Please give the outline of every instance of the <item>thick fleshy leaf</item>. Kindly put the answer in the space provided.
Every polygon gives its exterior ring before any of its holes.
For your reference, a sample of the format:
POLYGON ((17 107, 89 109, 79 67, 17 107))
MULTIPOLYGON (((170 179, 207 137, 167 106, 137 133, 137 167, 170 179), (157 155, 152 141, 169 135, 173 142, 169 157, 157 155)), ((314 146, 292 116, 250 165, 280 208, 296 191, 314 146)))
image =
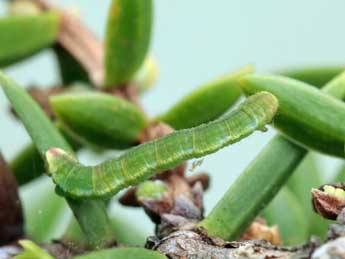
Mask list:
POLYGON ((251 73, 253 69, 250 65, 244 68, 200 87, 185 97, 169 110, 157 118, 158 121, 162 121, 177 129, 181 129, 193 127, 208 122, 217 118, 227 111, 239 98, 241 96, 241 92, 238 81, 241 76, 251 73))
MULTIPOLYGON (((302 160, 307 151, 301 147, 291 142, 282 136, 277 135, 247 168, 244 172, 231 187, 212 211, 199 225, 205 228, 209 234, 231 240, 239 237, 246 228, 254 219, 258 214, 273 198, 302 160)), ((343 73, 328 83, 322 90, 326 93, 332 95, 336 98, 344 98, 341 93, 345 94, 342 90, 345 85, 345 81, 340 79, 345 77, 343 73)), ((308 177, 303 180, 308 181, 308 177)), ((301 229, 302 233, 305 230, 301 229)))
POLYGON ((278 194, 269 205, 267 210, 265 210, 263 214, 269 225, 277 224, 285 245, 298 245, 304 243, 309 237, 309 230, 311 226, 309 219, 305 214, 303 209, 296 196, 286 187, 282 188, 278 194))
POLYGON ((249 165, 230 188, 205 219, 201 221, 198 225, 206 230, 209 235, 219 237, 228 240, 233 240, 239 237, 248 226, 260 212, 273 198, 303 158, 307 151, 299 147, 280 136, 276 136, 260 153, 249 165))
POLYGON ((345 98, 345 69, 343 72, 339 74, 327 83, 321 90, 323 92, 335 98, 340 100, 344 100, 345 98))
POLYGON ((344 157, 345 124, 341 122, 345 121, 345 104, 312 87, 310 85, 288 78, 277 76, 247 75, 241 79, 241 84, 245 94, 250 95, 262 91, 268 91, 275 95, 279 100, 279 109, 273 125, 293 141, 298 142, 303 145, 334 156, 344 157))
POLYGON ((141 131, 148 123, 143 113, 135 106, 127 101, 117 97, 102 93, 88 92, 90 93, 71 94, 67 94, 51 97, 51 104, 59 120, 64 128, 71 133, 82 142, 100 147, 113 148, 126 148, 138 142, 139 135, 141 131))
POLYGON ((11 162, 10 167, 16 178, 19 185, 22 185, 42 175, 45 171, 45 167, 44 162, 41 157, 37 149, 34 144, 29 144, 22 149, 14 158, 11 162))
POLYGON ((330 66, 328 67, 305 67, 293 69, 289 69, 281 71, 278 71, 278 74, 284 75, 284 76, 296 79, 304 82, 314 86, 320 88, 322 87, 332 79, 345 70, 345 66, 330 66))
POLYGON ((106 259, 125 259, 123 258, 130 259, 167 259, 164 255, 154 251, 142 248, 135 248, 129 247, 127 248, 119 248, 109 249, 101 251, 93 252, 83 255, 72 258, 75 259, 101 259, 99 258, 106 259))
MULTIPOLYGON (((305 214, 303 215, 308 215, 310 227, 308 229, 310 235, 317 235, 321 237, 324 236, 328 226, 328 222, 314 213, 311 204, 311 196, 310 192, 311 188, 321 185, 321 176, 319 170, 314 161, 312 154, 308 154, 308 155, 295 170, 290 172, 292 175, 287 184, 291 189, 305 214)), ((345 94, 345 73, 341 73, 326 84, 321 90, 334 98, 343 99, 345 94)), ((269 206, 265 209, 264 214, 271 215, 270 220, 272 222, 280 222, 280 217, 284 217, 285 215, 280 216, 274 208, 274 206, 269 206)), ((280 195, 279 202, 289 204, 289 201, 284 201, 284 197, 288 199, 289 195, 280 195)), ((297 234, 301 237, 303 237, 306 230, 301 229, 297 234)), ((279 213, 286 214, 283 210, 279 213)))
POLYGON ((90 80, 88 74, 84 69, 73 56, 72 56, 62 47, 58 45, 54 47, 54 51, 58 62, 61 80, 62 80, 63 86, 68 86, 76 82, 90 83, 90 80))
POLYGON ((41 50, 50 45, 57 39, 59 27, 59 18, 57 14, 50 12, 47 13, 29 16, 11 16, 0 19, 0 30, 1 34, 0 47, 0 67, 10 65, 32 55, 38 51, 41 50))
POLYGON ((134 74, 144 61, 150 42, 153 6, 152 0, 112 0, 107 23, 105 45, 105 80, 104 85, 108 87, 118 86, 130 80, 134 74))

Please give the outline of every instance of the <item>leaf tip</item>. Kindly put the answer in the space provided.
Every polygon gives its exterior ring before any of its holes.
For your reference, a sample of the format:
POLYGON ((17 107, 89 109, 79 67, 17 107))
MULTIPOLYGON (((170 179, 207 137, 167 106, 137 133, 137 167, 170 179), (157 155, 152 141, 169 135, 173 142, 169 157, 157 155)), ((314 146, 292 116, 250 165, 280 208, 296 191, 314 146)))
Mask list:
POLYGON ((13 258, 18 259, 29 259, 33 258, 40 259, 53 259, 53 257, 47 252, 36 244, 30 240, 21 240, 17 242, 22 246, 24 250, 13 258))
POLYGON ((0 83, 2 86, 2 82, 7 79, 7 77, 3 71, 4 70, 0 70, 0 83))

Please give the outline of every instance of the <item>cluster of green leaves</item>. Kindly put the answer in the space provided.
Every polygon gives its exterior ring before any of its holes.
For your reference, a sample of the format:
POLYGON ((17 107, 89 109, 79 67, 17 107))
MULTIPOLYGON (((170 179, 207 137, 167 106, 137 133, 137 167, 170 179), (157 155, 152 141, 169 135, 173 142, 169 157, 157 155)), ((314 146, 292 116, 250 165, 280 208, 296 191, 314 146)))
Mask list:
MULTIPOLYGON (((45 13, 18 13, 14 16, 9 16, 0 20, 1 33, 4 38, 1 42, 1 54, 0 61, 2 68, 16 63, 47 47, 52 47, 56 53, 61 66, 62 81, 68 84, 80 81, 88 81, 84 70, 69 53, 57 45, 59 28, 61 21, 59 13, 53 11, 45 13)), ((27 183, 45 172, 45 165, 42 155, 51 147, 59 147, 72 152, 70 144, 78 150, 83 144, 82 136, 76 136, 71 128, 65 127, 62 120, 56 126, 52 124, 33 100, 22 89, 14 87, 6 78, 2 77, 2 85, 16 112, 23 122, 34 141, 34 145, 27 146, 12 162, 11 166, 20 184, 27 183), (57 129, 66 135, 70 143, 69 145, 57 129), (26 113, 25 108, 30 108, 26 113)), ((147 83, 152 81, 155 73, 155 67, 152 62, 144 62, 150 66, 138 69, 142 64, 145 58, 150 36, 151 13, 147 13, 152 7, 152 2, 148 1, 133 1, 134 6, 139 6, 136 16, 131 15, 135 22, 124 31, 118 31, 126 22, 123 18, 114 21, 114 13, 109 14, 107 34, 108 37, 106 47, 105 63, 114 58, 114 52, 111 45, 115 45, 119 42, 131 42, 121 47, 123 52, 127 57, 133 53, 134 59, 125 65, 130 69, 125 80, 132 79, 140 89, 147 87, 147 83), (146 40, 146 46, 143 46, 143 36, 146 40), (137 30, 134 36, 133 29, 137 30), (143 22, 147 25, 142 27, 143 22)), ((70 239, 79 234, 80 240, 86 237, 89 245, 96 247, 101 247, 113 240, 121 225, 116 223, 114 228, 110 226, 115 219, 109 219, 106 210, 106 203, 102 200, 78 201, 66 198, 81 227, 72 223, 65 236, 70 239)), ((122 148, 132 145, 140 129, 145 125, 146 120, 142 113, 130 103, 114 97, 107 100, 109 112, 117 118, 109 117, 110 121, 123 119, 119 131, 114 133, 114 128, 110 129, 110 136, 105 136, 105 143, 115 143, 122 148), (119 133, 120 137, 113 139, 119 133), (132 129, 131 133, 126 129, 132 129), (137 128, 133 127, 136 123, 137 128)), ((38 241, 48 241, 51 234, 49 230, 56 224, 57 219, 52 219, 54 214, 65 209, 66 203, 53 193, 48 191, 47 196, 42 196, 39 206, 24 206, 27 225, 27 233, 38 241), (40 213, 38 218, 34 210, 40 213), (40 224, 46 224, 43 228, 40 224)), ((127 6, 127 1, 113 1, 110 9, 122 9, 120 15, 128 18, 133 6, 127 6)), ((123 83, 114 77, 106 82, 115 87, 123 83)), ((93 92, 89 95, 103 98, 110 97, 93 92)), ((121 228, 121 233, 117 233, 117 239, 121 241, 121 236, 127 236, 121 228)), ((124 61, 124 56, 120 61, 112 62, 114 68, 124 61)), ((140 235, 133 232, 131 238, 137 241, 140 235)), ((127 237, 128 243, 134 242, 127 237)))
MULTIPOLYGON (((273 126, 282 134, 275 136, 239 177, 207 217, 198 224, 211 235, 230 240, 237 239, 260 212, 271 224, 279 224, 282 235, 287 245, 305 241, 312 234, 324 235, 326 223, 312 212, 309 197, 309 188, 319 186, 323 181, 313 155, 307 153, 312 150, 339 157, 344 157, 345 125, 339 122, 345 121, 345 105, 339 100, 345 97, 345 74, 339 74, 344 68, 308 69, 282 72, 285 76, 252 75, 253 68, 249 66, 201 86, 163 114, 150 119, 135 104, 115 96, 99 92, 94 89, 84 68, 61 46, 57 46, 60 17, 54 11, 29 15, 11 16, 0 19, 0 33, 6 37, 0 44, 0 66, 5 67, 16 63, 47 47, 53 48, 59 61, 62 80, 68 86, 80 81, 91 85, 75 92, 69 86, 64 94, 51 97, 50 102, 57 118, 53 123, 24 90, 4 74, 0 72, 0 84, 33 141, 12 161, 11 167, 20 185, 24 185, 39 177, 45 172, 53 177, 58 192, 63 198, 57 196, 47 184, 43 183, 45 195, 36 201, 39 205, 24 201, 27 233, 36 241, 50 241, 58 218, 51 216, 65 213, 68 205, 75 216, 62 238, 68 241, 86 244, 95 249, 102 249, 116 240, 126 244, 135 244, 140 234, 133 232, 131 236, 126 236, 131 225, 115 218, 109 216, 107 209, 109 197, 127 186, 140 183, 161 170, 171 168, 188 159, 203 156, 240 140, 256 130, 262 130, 275 116, 273 126), (75 152, 82 148, 124 150, 123 155, 94 167, 84 167, 77 161, 75 152), (135 147, 139 141, 139 134, 153 122, 164 122, 176 130, 173 134, 135 147), (243 94, 249 98, 242 105, 228 113, 243 94), (281 215, 283 210, 289 210, 289 215, 281 215), (37 217, 37 211, 41 211, 44 216, 37 217), (310 220, 306 221, 306 214, 310 220)), ((147 89, 152 82, 154 67, 150 58, 146 58, 150 40, 152 17, 152 0, 115 0, 111 2, 106 31, 103 88, 120 87, 130 82, 141 89, 147 89)), ((92 253, 76 258, 164 258, 163 255, 140 248, 117 248, 92 253)), ((51 258, 30 242, 23 242, 25 250, 18 258, 51 258)))

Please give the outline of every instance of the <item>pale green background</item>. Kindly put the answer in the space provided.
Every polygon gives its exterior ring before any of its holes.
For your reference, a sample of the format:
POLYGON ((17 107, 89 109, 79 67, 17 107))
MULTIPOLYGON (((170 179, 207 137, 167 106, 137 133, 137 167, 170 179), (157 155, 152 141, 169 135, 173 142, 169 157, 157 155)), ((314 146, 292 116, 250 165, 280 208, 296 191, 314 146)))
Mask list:
MULTIPOLYGON (((344 32, 345 18, 345 1, 341 0, 291 0, 287 1, 271 0, 263 0, 259 1, 247 0, 236 1, 230 0, 155 0, 155 21, 151 52, 158 60, 160 68, 159 80, 153 91, 143 96, 143 103, 149 114, 153 116, 167 109, 180 98, 202 83, 234 70, 246 64, 254 64, 258 71, 271 71, 292 66, 345 64, 345 36, 344 32)), ((209 171, 212 176, 212 189, 205 196, 207 211, 212 207, 239 174, 274 134, 274 130, 264 133, 257 133, 241 142, 205 158, 203 163, 196 171, 209 171)), ((54 71, 56 64, 51 51, 45 51, 31 59, 6 71, 22 85, 34 83, 44 86, 54 84, 58 80, 54 71)), ((0 93, 0 149, 9 160, 21 146, 29 141, 24 129, 7 112, 7 103, 0 93)), ((99 36, 103 36, 106 13, 110 1, 91 0, 69 1, 58 1, 68 7, 79 7, 81 15, 86 22, 99 36)), ((121 214, 125 213, 130 218, 135 218, 140 227, 149 232, 153 229, 141 212, 121 209, 121 214)), ((327 172, 331 172, 337 162, 334 158, 323 161, 323 166, 327 172)), ((4 1, 0 1, 0 12, 4 11, 4 1)))

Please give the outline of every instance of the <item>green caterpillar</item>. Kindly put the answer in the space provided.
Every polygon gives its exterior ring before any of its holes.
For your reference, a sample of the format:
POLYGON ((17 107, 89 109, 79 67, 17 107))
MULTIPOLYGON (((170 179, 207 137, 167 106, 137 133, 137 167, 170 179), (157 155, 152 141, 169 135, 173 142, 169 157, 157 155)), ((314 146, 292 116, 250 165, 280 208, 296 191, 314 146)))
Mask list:
POLYGON ((262 92, 250 97, 234 111, 215 121, 197 127, 174 132, 164 137, 143 144, 128 150, 129 151, 114 159, 106 161, 96 166, 85 166, 79 163, 73 156, 62 150, 57 148, 49 149, 46 154, 46 160, 48 164, 48 170, 56 184, 64 194, 73 198, 95 197, 105 197, 113 195, 125 187, 139 183, 148 178, 154 173, 174 167, 186 160, 203 156, 214 152, 230 144, 238 141, 249 135, 259 129, 263 129, 267 123, 270 123, 278 107, 278 101, 273 95, 267 92, 262 92))

